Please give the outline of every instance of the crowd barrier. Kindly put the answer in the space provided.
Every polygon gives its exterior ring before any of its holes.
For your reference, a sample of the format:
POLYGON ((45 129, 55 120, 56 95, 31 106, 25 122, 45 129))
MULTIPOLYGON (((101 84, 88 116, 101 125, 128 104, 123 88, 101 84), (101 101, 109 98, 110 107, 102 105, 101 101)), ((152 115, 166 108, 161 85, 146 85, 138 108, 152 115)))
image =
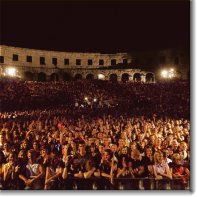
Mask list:
POLYGON ((167 179, 157 180, 153 178, 114 178, 112 182, 108 179, 97 178, 81 179, 73 178, 68 180, 67 181, 67 182, 63 185, 67 187, 60 188, 58 189, 79 190, 189 190, 190 188, 190 181, 184 182, 180 179, 167 179))
MULTIPOLYGON (((90 178, 86 179, 72 178, 65 179, 67 180, 57 182, 49 189, 54 190, 190 190, 190 182, 188 179, 185 183, 183 180, 179 179, 167 179, 157 180, 153 178, 114 178, 113 181, 103 178, 90 178)), ((0 190, 9 190, 7 187, 7 189, 2 186, 2 184, 0 184, 0 190)), ((25 190, 31 190, 31 188, 27 187, 26 186, 25 190)), ((44 186, 41 188, 39 189, 44 189, 44 186)), ((17 190, 20 188, 14 188, 17 190)))

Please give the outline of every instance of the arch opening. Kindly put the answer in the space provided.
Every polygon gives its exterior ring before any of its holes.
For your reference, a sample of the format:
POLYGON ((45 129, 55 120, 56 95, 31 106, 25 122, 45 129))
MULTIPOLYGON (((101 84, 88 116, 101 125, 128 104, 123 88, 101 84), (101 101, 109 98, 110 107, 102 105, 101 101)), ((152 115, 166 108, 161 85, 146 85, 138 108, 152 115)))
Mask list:
POLYGON ((38 81, 41 82, 45 82, 46 80, 46 74, 42 72, 41 71, 38 75, 38 81))
POLYGON ((31 72, 28 71, 24 73, 25 80, 29 81, 33 81, 34 79, 34 74, 31 72))
POLYGON ((118 74, 110 74, 109 80, 113 82, 116 82, 118 78, 117 75, 118 74))
POLYGON ((64 72, 63 75, 63 81, 70 81, 72 78, 70 74, 66 72, 64 72))
POLYGON ((50 76, 50 81, 58 81, 59 79, 59 77, 57 73, 52 73, 50 76))
POLYGON ((91 80, 95 79, 94 78, 94 75, 92 74, 87 74, 86 79, 91 80))
POLYGON ((133 80, 136 82, 141 82, 141 74, 139 73, 135 73, 133 77, 133 80))
POLYGON ((129 74, 127 73, 123 73, 125 74, 122 74, 121 82, 122 80, 122 82, 126 82, 129 81, 129 74))
POLYGON ((80 74, 76 74, 74 77, 75 80, 81 80, 82 79, 82 75, 80 74))
POLYGON ((152 73, 147 73, 146 76, 146 82, 154 82, 154 74, 152 73))

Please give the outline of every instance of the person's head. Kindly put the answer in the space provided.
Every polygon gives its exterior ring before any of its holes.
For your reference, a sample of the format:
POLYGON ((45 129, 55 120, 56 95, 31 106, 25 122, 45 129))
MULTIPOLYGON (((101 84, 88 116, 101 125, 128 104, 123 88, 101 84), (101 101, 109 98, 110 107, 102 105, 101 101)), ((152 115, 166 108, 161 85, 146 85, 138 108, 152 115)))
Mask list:
POLYGON ((147 157, 151 157, 153 154, 152 148, 151 147, 147 147, 146 150, 146 155, 147 157))
POLYGON ((88 141, 88 145, 90 145, 94 143, 94 138, 89 138, 88 141))
POLYGON ((125 147, 121 149, 121 153, 122 155, 126 155, 127 153, 127 147, 125 147))
POLYGON ((179 144, 175 138, 172 142, 172 146, 173 150, 176 150, 178 148, 179 144))
POLYGON ((20 150, 20 152, 18 154, 18 158, 23 159, 26 157, 26 154, 24 150, 20 150))
POLYGON ((101 139, 103 138, 103 133, 99 132, 98 134, 98 138, 101 139))
POLYGON ((149 137, 150 139, 151 144, 154 144, 155 142, 156 136, 154 135, 152 135, 149 137))
POLYGON ((144 134, 143 133, 139 133, 137 136, 138 141, 142 141, 144 137, 144 134))
POLYGON ((110 161, 111 157, 110 152, 110 150, 108 149, 104 151, 103 156, 103 160, 106 161, 110 161))
POLYGON ((17 159, 16 154, 16 153, 11 152, 8 157, 8 162, 13 164, 14 163, 16 162, 16 157, 17 159))
POLYGON ((90 147, 90 151, 91 153, 95 153, 96 148, 94 144, 91 144, 90 147))
POLYGON ((171 156, 175 153, 174 152, 171 146, 170 146, 166 149, 168 149, 168 155, 171 156))
POLYGON ((78 150, 80 154, 84 154, 85 152, 85 143, 79 143, 78 148, 78 150))
POLYGON ((0 143, 3 144, 5 143, 6 138, 4 133, 2 132, 0 135, 0 143))
POLYGON ((79 138, 80 136, 79 132, 75 132, 75 138, 79 138))
POLYGON ((62 147, 62 155, 67 156, 68 154, 69 145, 67 144, 63 146, 62 147))
POLYGON ((116 144, 112 144, 110 148, 110 149, 114 154, 117 150, 117 145, 116 144))
POLYGON ((132 142, 130 145, 130 149, 133 150, 137 149, 137 145, 136 142, 132 142))
POLYGON ((180 154, 177 153, 173 154, 173 155, 172 159, 175 164, 181 164, 182 160, 182 158, 180 154))
POLYGON ((34 162, 36 159, 36 154, 35 150, 31 149, 32 150, 28 150, 27 154, 28 160, 30 160, 34 162))
POLYGON ((155 164, 159 164, 163 163, 164 160, 163 153, 160 151, 156 152, 155 151, 154 158, 155 164))
POLYGON ((162 142, 162 141, 161 137, 157 137, 155 140, 155 144, 156 148, 157 146, 161 146, 162 142))
POLYGON ((42 147, 41 150, 40 154, 43 158, 48 155, 48 152, 46 148, 44 147, 42 147))
POLYGON ((6 141, 3 145, 3 149, 5 150, 9 150, 9 145, 6 141))
POLYGON ((77 147, 75 142, 73 141, 71 141, 70 144, 72 149, 76 149, 76 147, 77 147))
POLYGON ((128 138, 127 137, 127 135, 126 131, 123 131, 121 134, 121 138, 124 139, 128 138))
POLYGON ((103 144, 100 144, 99 147, 99 152, 102 154, 104 152, 104 148, 103 144))
POLYGON ((23 140, 21 146, 22 149, 27 149, 27 141, 25 140, 23 140))
POLYGON ((106 139, 105 137, 103 141, 104 145, 105 146, 109 146, 109 145, 111 141, 112 140, 108 137, 106 137, 106 139))
POLYGON ((33 143, 33 148, 34 150, 38 150, 39 148, 39 146, 37 142, 35 140, 33 143))
POLYGON ((131 158, 135 160, 140 160, 141 158, 141 157, 140 153, 138 149, 135 149, 131 151, 131 158))
POLYGON ((179 150, 182 151, 187 151, 188 147, 186 142, 181 142, 179 146, 179 150))
POLYGON ((125 142, 124 139, 120 138, 118 141, 119 147, 124 147, 125 146, 125 142))

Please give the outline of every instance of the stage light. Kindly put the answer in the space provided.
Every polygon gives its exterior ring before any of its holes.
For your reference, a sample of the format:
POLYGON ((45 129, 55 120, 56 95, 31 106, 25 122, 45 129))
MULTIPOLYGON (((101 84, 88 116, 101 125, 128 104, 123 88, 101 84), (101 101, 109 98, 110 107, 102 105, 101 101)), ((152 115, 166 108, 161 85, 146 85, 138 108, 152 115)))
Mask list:
POLYGON ((5 73, 5 75, 12 77, 15 77, 16 76, 16 72, 17 72, 15 68, 6 68, 5 73))
POLYGON ((105 76, 102 74, 98 74, 98 79, 105 79, 105 76))
POLYGON ((95 102, 98 100, 95 98, 92 100, 95 102))
POLYGON ((161 73, 161 75, 163 78, 167 78, 168 74, 168 71, 167 70, 163 70, 161 73))
POLYGON ((170 72, 174 72, 174 69, 172 68, 171 67, 170 72))
POLYGON ((167 70, 162 70, 161 73, 161 75, 163 78, 170 79, 174 78, 176 75, 174 68, 171 68, 167 70))
POLYGON ((86 97, 83 99, 86 101, 88 101, 88 98, 86 97))

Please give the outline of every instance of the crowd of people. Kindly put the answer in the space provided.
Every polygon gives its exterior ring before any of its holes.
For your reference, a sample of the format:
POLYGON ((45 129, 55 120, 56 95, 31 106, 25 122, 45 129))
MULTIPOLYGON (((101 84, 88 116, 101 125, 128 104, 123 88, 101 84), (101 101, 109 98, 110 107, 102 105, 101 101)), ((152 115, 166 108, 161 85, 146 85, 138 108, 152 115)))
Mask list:
POLYGON ((189 106, 190 98, 189 100, 190 88, 188 82, 158 83, 115 83, 110 81, 94 80, 91 81, 87 80, 83 80, 64 82, 34 82, 12 81, 2 80, 0 83, 0 105, 2 111, 26 110, 31 109, 51 108, 51 106, 82 107, 86 106, 92 108, 114 107, 118 108, 118 111, 122 111, 122 113, 126 111, 133 112, 133 114, 144 115, 149 115, 156 113, 163 116, 166 115, 172 117, 180 117, 189 118, 189 106))
POLYGON ((0 189, 26 190, 31 189, 43 189, 47 190, 60 189, 148 189, 188 189, 190 176, 190 132, 189 109, 189 84, 184 82, 144 84, 138 83, 115 83, 104 81, 90 81, 86 80, 67 82, 36 82, 8 81, 0 81, 0 97, 2 110, 0 114, 0 189))

